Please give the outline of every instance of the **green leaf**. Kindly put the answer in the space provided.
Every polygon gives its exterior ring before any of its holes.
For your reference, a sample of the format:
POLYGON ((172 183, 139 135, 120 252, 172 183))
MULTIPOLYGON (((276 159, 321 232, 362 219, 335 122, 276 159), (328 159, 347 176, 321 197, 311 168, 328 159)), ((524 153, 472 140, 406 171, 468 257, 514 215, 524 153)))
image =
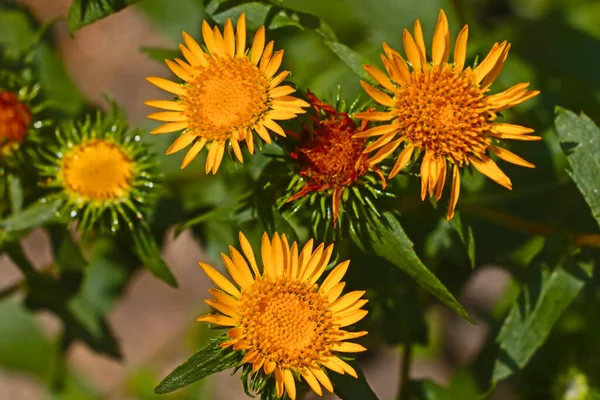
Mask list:
POLYGON ((63 201, 59 199, 52 199, 54 200, 43 202, 37 202, 26 208, 18 212, 13 214, 0 222, 0 228, 8 233, 21 231, 31 229, 42 225, 57 218, 57 211, 63 201))
POLYGON ((582 260, 567 253, 564 249, 561 254, 555 254, 560 247, 553 242, 549 242, 542 253, 533 261, 529 268, 531 274, 525 282, 520 294, 504 322, 497 339, 500 349, 493 371, 493 381, 498 381, 506 378, 526 365, 539 347, 543 345, 556 322, 592 276, 594 264, 590 261, 582 260))
POLYGON ((212 17, 218 24, 223 25, 229 17, 235 22, 243 12, 246 14, 246 20, 248 29, 252 30, 256 30, 265 24, 268 15, 273 5, 266 4, 259 2, 249 2, 236 6, 232 7, 221 12, 213 14, 212 17))
POLYGON ((140 0, 74 0, 68 12, 67 18, 69 30, 71 33, 83 27, 106 17, 127 7, 139 1, 140 0))
POLYGON ((307 29, 313 30, 322 36, 326 40, 337 42, 336 36, 332 28, 322 19, 310 14, 296 11, 281 7, 276 7, 276 11, 271 20, 268 27, 273 30, 289 26, 293 26, 302 30, 307 29))
POLYGON ((557 115, 555 121, 556 130, 559 136, 561 146, 567 157, 571 170, 570 176, 574 181, 588 204, 596 221, 600 224, 600 187, 599 183, 600 169, 600 128, 589 118, 584 113, 579 116, 568 110, 557 108, 557 115))
POLYGON ((453 310, 461 317, 474 324, 474 322, 466 311, 455 298, 439 280, 421 261, 413 249, 413 244, 394 215, 389 212, 384 212, 381 218, 374 218, 372 224, 366 224, 364 232, 359 233, 353 232, 352 237, 356 244, 368 252, 373 252, 387 259, 413 278, 420 285, 453 310))
POLYGON ((347 374, 343 375, 336 373, 330 373, 329 377, 334 387, 334 393, 342 400, 379 400, 369 385, 362 371, 354 365, 353 367, 357 373, 358 377, 357 379, 347 374))
POLYGON ((168 266, 162 258, 159 247, 154 239, 146 229, 140 228, 132 232, 132 235, 134 243, 134 251, 148 270, 157 277, 173 287, 178 287, 177 283, 168 266))
POLYGON ((479 392, 476 381, 472 373, 467 370, 460 369, 454 372, 450 384, 446 387, 441 386, 429 380, 422 382, 422 391, 426 400, 454 400, 458 399, 465 400, 476 400, 479 396, 479 392))
POLYGON ((174 49, 163 48, 157 47, 142 47, 141 50, 144 53, 151 59, 156 61, 163 62, 167 59, 172 60, 181 57, 181 51, 174 49))
POLYGON ((16 176, 11 174, 7 176, 8 185, 8 189, 10 198, 11 208, 13 213, 20 211, 22 208, 24 199, 23 194, 23 188, 20 179, 16 176))
POLYGON ((359 76, 359 78, 372 84, 376 84, 372 77, 366 72, 363 66, 365 64, 373 64, 359 53, 347 46, 341 43, 327 40, 324 40, 324 44, 330 49, 359 76))
POLYGON ((463 220, 459 212, 455 212, 454 216, 450 222, 450 224, 454 227, 465 247, 470 264, 471 268, 475 267, 476 260, 475 249, 475 241, 472 229, 470 225, 463 220))
POLYGON ((165 377, 155 389, 156 393, 162 394, 171 392, 184 387, 215 373, 234 367, 239 361, 235 351, 229 351, 220 347, 219 344, 222 340, 220 337, 212 340, 203 348, 174 370, 166 377, 165 377))

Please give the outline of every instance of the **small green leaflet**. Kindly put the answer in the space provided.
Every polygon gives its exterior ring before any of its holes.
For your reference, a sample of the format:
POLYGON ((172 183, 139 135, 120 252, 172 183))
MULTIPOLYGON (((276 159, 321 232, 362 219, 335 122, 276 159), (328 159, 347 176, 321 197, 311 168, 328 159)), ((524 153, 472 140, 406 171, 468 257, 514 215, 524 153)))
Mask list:
POLYGON ((450 222, 450 223, 455 229, 464 245, 470 264, 471 268, 475 267, 476 260, 475 249, 475 241, 472 229, 470 225, 463 220, 459 212, 455 212, 454 216, 450 222))
POLYGON ((574 181, 588 204, 596 221, 600 224, 600 128, 588 117, 584 113, 579 116, 571 111, 556 107, 557 115, 555 121, 556 130, 559 136, 559 140, 571 168, 570 176, 574 181))
POLYGON ((104 18, 129 6, 139 1, 140 0, 74 0, 69 10, 67 19, 69 30, 71 33, 85 26, 104 18))
POLYGON ((358 375, 358 379, 355 378, 347 374, 343 375, 334 372, 329 374, 329 378, 333 384, 335 393, 341 400, 379 400, 369 385, 364 375, 360 369, 353 365, 353 367, 356 371, 358 375))
POLYGON ((466 320, 474 324, 474 322, 467 312, 456 299, 431 271, 423 264, 414 251, 413 244, 394 215, 389 212, 384 212, 381 218, 373 218, 373 224, 365 225, 365 231, 363 235, 352 234, 353 239, 358 246, 364 249, 368 245, 367 251, 372 251, 391 262, 413 278, 424 288, 466 320))
POLYGON ((174 370, 165 378, 160 383, 155 389, 156 393, 161 394, 168 393, 184 387, 215 373, 234 367, 239 361, 235 351, 228 351, 220 347, 219 344, 222 340, 221 338, 214 338, 207 345, 174 370))
POLYGON ((154 239, 146 229, 140 228, 132 232, 132 236, 134 243, 134 250, 136 254, 140 259, 144 266, 157 277, 164 281, 172 287, 177 287, 177 283, 168 266, 162 258, 159 247, 154 239))
POLYGON ((497 339, 500 346, 500 352, 494 367, 492 379, 495 382, 506 378, 525 366, 539 347, 543 345, 556 322, 592 276, 594 264, 590 261, 579 260, 567 254, 563 254, 556 260, 549 260, 547 255, 543 253, 530 265, 531 274, 504 322, 497 339))
POLYGON ((0 222, 0 229, 4 230, 7 233, 16 232, 34 228, 54 219, 57 218, 57 211, 60 207, 63 201, 59 199, 54 199, 54 200, 43 202, 38 202, 18 212, 14 213, 9 217, 1 221, 0 222))

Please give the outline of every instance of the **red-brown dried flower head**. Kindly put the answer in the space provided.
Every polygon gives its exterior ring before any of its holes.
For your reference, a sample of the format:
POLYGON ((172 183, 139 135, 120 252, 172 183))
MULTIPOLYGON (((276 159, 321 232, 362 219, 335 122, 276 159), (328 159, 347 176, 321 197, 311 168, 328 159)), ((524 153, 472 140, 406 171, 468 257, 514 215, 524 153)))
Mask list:
POLYGON ((17 95, 8 91, 0 91, 0 149, 5 147, 14 143, 22 143, 26 136, 31 122, 32 116, 30 109, 20 101, 17 95))

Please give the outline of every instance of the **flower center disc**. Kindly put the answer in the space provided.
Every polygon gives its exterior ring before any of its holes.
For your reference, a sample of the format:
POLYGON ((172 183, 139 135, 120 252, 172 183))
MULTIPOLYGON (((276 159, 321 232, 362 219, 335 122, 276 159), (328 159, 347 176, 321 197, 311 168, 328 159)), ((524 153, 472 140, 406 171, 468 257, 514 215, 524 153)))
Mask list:
POLYGON ((27 106, 21 103, 16 95, 10 92, 0 92, 0 144, 15 142, 22 142, 27 132, 31 119, 31 113, 27 106))
POLYGON ((93 140, 76 147, 63 161, 61 169, 66 187, 73 193, 90 200, 113 200, 122 198, 130 188, 130 181, 133 173, 132 168, 132 162, 116 144, 99 140, 93 140))
MULTIPOLYGON (((298 159, 301 165, 301 173, 312 179, 315 183, 334 186, 339 185, 348 185, 355 181, 360 175, 360 171, 356 170, 357 161, 362 157, 366 163, 367 157, 363 153, 365 140, 359 139, 352 139, 352 135, 356 132, 356 127, 351 119, 347 117, 339 117, 335 118, 329 118, 320 122, 313 138, 298 149, 298 159)), ((366 172, 366 167, 363 172, 366 172)))
POLYGON ((449 65, 442 67, 429 69, 421 73, 413 73, 409 84, 395 96, 397 120, 403 133, 415 146, 423 148, 460 165, 466 162, 470 153, 480 153, 485 151, 491 141, 483 134, 490 129, 487 120, 494 115, 489 112, 483 92, 474 82, 473 72, 469 69, 457 74, 449 65))
POLYGON ((196 67, 196 72, 188 87, 184 100, 187 107, 185 113, 189 120, 188 124, 191 131, 196 135, 206 138, 221 140, 231 137, 233 132, 238 132, 252 127, 262 116, 268 107, 268 84, 266 79, 259 69, 246 58, 238 58, 225 57, 216 59, 208 58, 208 66, 196 67))
POLYGON ((287 278, 276 280, 265 278, 258 280, 249 288, 244 291, 240 303, 241 325, 244 329, 246 340, 266 358, 285 368, 309 366, 329 352, 332 344, 335 340, 332 313, 328 309, 328 300, 317 291, 316 285, 309 285, 303 281, 291 281, 287 278))

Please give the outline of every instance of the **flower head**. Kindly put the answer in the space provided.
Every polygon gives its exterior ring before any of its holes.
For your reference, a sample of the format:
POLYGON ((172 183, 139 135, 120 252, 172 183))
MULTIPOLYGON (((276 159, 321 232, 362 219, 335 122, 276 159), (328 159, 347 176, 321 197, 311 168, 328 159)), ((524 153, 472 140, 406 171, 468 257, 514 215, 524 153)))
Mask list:
POLYGON ((78 218, 80 228, 83 232, 94 229, 117 231, 123 222, 132 230, 135 223, 143 221, 149 213, 154 197, 156 169, 157 165, 153 156, 148 153, 148 148, 140 142, 141 137, 138 132, 129 132, 122 117, 114 107, 112 112, 103 118, 99 112, 93 123, 89 115, 83 123, 71 122, 70 125, 56 131, 57 142, 50 144, 42 154, 42 160, 37 166, 43 179, 43 185, 53 191, 45 200, 59 199, 61 203, 60 214, 67 219, 78 218))
POLYGON ((21 143, 24 139, 27 133, 32 117, 30 109, 26 105, 21 102, 16 94, 8 91, 0 91, 0 148, 13 143, 21 143))
POLYGON ((375 172, 381 177, 382 185, 385 189, 385 179, 378 168, 368 163, 366 139, 352 137, 357 133, 364 131, 368 124, 367 120, 357 124, 348 114, 331 105, 320 100, 313 94, 308 92, 308 96, 313 107, 316 112, 316 116, 311 115, 312 125, 305 125, 301 134, 289 132, 295 139, 289 155, 295 161, 292 182, 286 198, 287 203, 302 203, 308 200, 309 195, 320 195, 331 198, 331 205, 332 215, 321 215, 322 220, 333 220, 333 226, 336 227, 342 210, 342 203, 348 201, 348 196, 355 196, 358 192, 348 193, 343 201, 345 190, 353 187, 357 188, 367 186, 377 192, 375 188, 376 178, 366 175, 370 172, 375 172))
POLYGON ((448 21, 442 10, 433 36, 432 57, 428 62, 420 22, 416 20, 413 37, 406 29, 402 37, 409 66, 398 52, 383 44, 385 54, 381 56, 388 75, 373 66, 365 65, 365 70, 384 88, 378 89, 365 82, 361 82, 364 89, 375 101, 386 107, 387 111, 366 112, 356 116, 368 121, 380 121, 386 123, 359 134, 355 137, 380 137, 370 149, 380 149, 368 161, 373 164, 380 162, 402 145, 402 149, 388 177, 393 177, 403 169, 411 159, 423 154, 420 171, 421 177, 421 197, 435 196, 436 202, 441 197, 447 174, 452 176, 452 185, 447 219, 452 218, 460 189, 459 168, 470 165, 499 184, 511 189, 511 181, 488 155, 488 151, 508 162, 527 167, 535 166, 513 153, 494 144, 500 139, 525 140, 540 140, 539 136, 531 136, 532 129, 521 126, 495 122, 499 111, 515 106, 537 95, 539 91, 527 90, 528 83, 520 83, 498 94, 485 95, 501 71, 511 46, 506 42, 494 45, 488 55, 475 68, 465 67, 468 26, 464 27, 458 35, 454 49, 453 62, 449 62, 450 42, 448 21))
POLYGON ((301 108, 309 106, 306 102, 289 95, 296 91, 291 86, 279 86, 288 75, 289 71, 283 71, 276 75, 283 59, 283 49, 274 53, 274 41, 265 44, 265 28, 261 27, 256 33, 250 51, 246 50, 246 21, 243 13, 237 23, 236 34, 230 19, 225 23, 223 35, 217 27, 211 29, 207 22, 203 21, 202 30, 206 51, 189 35, 183 31, 183 37, 186 45, 179 45, 185 59, 165 60, 170 70, 185 83, 176 83, 159 77, 148 77, 149 81, 160 88, 176 95, 176 101, 147 101, 147 105, 169 111, 150 114, 149 118, 167 122, 151 132, 155 134, 184 131, 168 150, 166 154, 172 154, 192 144, 182 163, 182 168, 186 167, 207 144, 209 149, 205 167, 207 172, 216 173, 221 163, 225 148, 229 144, 239 162, 244 162, 239 142, 245 141, 250 154, 254 153, 254 132, 267 143, 271 143, 270 130, 281 136, 285 136, 285 132, 276 121, 292 119, 305 111, 301 108))
MULTIPOLYGON (((197 320, 229 328, 226 341, 220 345, 242 353, 246 376, 252 381, 274 383, 277 396, 282 397, 285 389, 292 400, 296 397, 296 381, 301 376, 316 393, 322 394, 321 386, 332 392, 333 387, 323 367, 341 374, 357 375, 353 368, 337 356, 337 352, 350 353, 365 351, 363 346, 346 341, 365 336, 368 332, 349 332, 341 329, 357 322, 366 316, 367 311, 361 309, 368 301, 361 299, 365 292, 357 291, 341 296, 345 284, 340 282, 347 270, 350 261, 342 262, 333 269, 322 283, 317 284, 328 264, 333 251, 333 245, 326 247, 321 243, 314 251, 312 238, 300 251, 296 242, 289 245, 285 235, 274 234, 272 240, 264 233, 261 244, 262 272, 259 268, 251 246, 245 236, 240 232, 241 252, 230 246, 230 257, 222 253, 223 261, 235 284, 208 265, 200 262, 201 267, 219 289, 210 289, 214 299, 205 301, 219 313, 204 315, 197 320)), ((267 390, 264 385, 259 391, 267 390)))

